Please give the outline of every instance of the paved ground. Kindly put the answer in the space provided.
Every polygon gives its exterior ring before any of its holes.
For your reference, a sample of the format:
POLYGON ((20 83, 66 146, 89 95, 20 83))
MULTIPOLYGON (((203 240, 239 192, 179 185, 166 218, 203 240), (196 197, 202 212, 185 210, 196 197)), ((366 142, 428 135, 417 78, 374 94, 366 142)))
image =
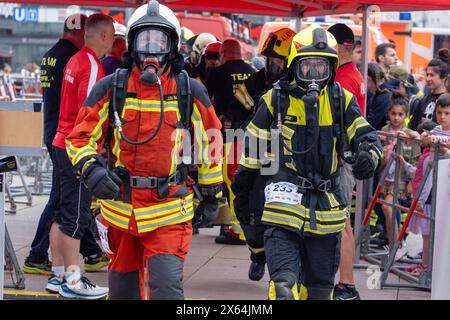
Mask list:
MULTIPOLYGON (((268 278, 267 271, 264 278, 258 282, 250 281, 247 276, 249 261, 249 252, 245 246, 231 246, 214 244, 214 238, 218 233, 218 228, 213 229, 203 229, 199 235, 195 235, 192 242, 190 252, 186 260, 184 281, 185 295, 187 299, 220 299, 227 300, 234 299, 265 300, 267 296, 268 278)), ((16 215, 6 215, 7 226, 11 235, 17 257, 21 265, 28 254, 40 214, 44 207, 48 197, 42 196, 34 196, 32 207, 20 207, 16 215)), ((416 290, 391 288, 380 290, 370 290, 367 285, 370 280, 371 273, 366 270, 355 270, 356 284, 362 299, 369 300, 408 300, 417 299, 424 300, 430 299, 430 293, 416 290)), ((37 275, 26 275, 26 291, 43 292, 46 282, 46 277, 37 275)), ((87 275, 93 282, 102 285, 107 285, 106 271, 87 275)), ((396 276, 391 274, 388 282, 405 282, 396 276)), ((5 283, 10 283, 10 275, 5 273, 5 283)))

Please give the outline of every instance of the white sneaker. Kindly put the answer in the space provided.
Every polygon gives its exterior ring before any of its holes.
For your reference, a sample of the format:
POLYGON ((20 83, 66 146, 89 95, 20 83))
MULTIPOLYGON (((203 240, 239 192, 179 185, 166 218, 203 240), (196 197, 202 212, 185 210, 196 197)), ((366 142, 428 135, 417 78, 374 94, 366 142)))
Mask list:
POLYGON ((75 298, 92 300, 101 299, 105 297, 108 293, 109 289, 105 287, 101 287, 96 285, 92 283, 85 277, 80 277, 78 281, 74 281, 70 279, 62 284, 59 292, 63 297, 70 298, 75 298))
POLYGON ((399 260, 404 257, 407 253, 407 249, 405 245, 402 245, 397 251, 395 257, 395 261, 399 260))
POLYGON ((51 293, 59 293, 63 280, 57 276, 53 273, 52 274, 48 279, 48 280, 45 290, 51 293))

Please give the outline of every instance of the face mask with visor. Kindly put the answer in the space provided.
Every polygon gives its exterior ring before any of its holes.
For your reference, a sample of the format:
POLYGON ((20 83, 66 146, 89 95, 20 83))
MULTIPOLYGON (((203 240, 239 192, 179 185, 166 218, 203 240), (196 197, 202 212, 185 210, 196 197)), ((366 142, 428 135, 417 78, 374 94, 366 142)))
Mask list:
POLYGON ((266 69, 266 76, 268 80, 275 81, 281 78, 283 75, 285 71, 285 60, 280 58, 268 57, 266 59, 265 71, 266 69))
POLYGON ((142 81, 150 83, 156 83, 157 70, 165 67, 169 58, 170 53, 173 51, 171 38, 169 33, 162 29, 143 29, 137 33, 134 43, 134 51, 136 52, 140 68, 143 72, 143 76, 142 81))
POLYGON ((295 77, 297 84, 305 89, 307 89, 309 85, 313 83, 319 85, 322 89, 326 83, 331 77, 331 69, 329 60, 325 58, 319 57, 304 57, 299 60, 296 65, 295 72, 295 77))

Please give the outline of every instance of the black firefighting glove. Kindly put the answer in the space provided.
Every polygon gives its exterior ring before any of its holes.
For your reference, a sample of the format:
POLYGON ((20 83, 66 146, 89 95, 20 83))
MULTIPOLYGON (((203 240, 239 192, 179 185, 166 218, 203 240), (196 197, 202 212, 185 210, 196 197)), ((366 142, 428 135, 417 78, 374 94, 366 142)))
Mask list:
POLYGON ((360 180, 364 180, 373 177, 376 170, 379 164, 380 160, 380 154, 376 147, 372 144, 365 141, 365 142, 361 143, 356 154, 356 159, 353 165, 353 173, 356 179, 360 180))
POLYGON ((105 163, 97 158, 91 158, 85 161, 81 169, 80 176, 80 181, 83 182, 90 192, 96 197, 100 199, 115 199, 119 198, 120 194, 120 185, 122 184, 122 180, 114 173, 110 171, 105 167, 105 163))
POLYGON ((204 227, 208 225, 218 216, 219 210, 219 200, 222 195, 222 185, 217 185, 213 186, 203 186, 201 189, 202 200, 199 205, 196 209, 194 215, 193 223, 193 227, 199 228, 200 227, 204 227))
POLYGON ((240 165, 236 171, 233 183, 231 184, 231 188, 235 196, 233 203, 236 216, 238 220, 241 224, 249 224, 251 219, 250 206, 250 193, 253 187, 255 180, 258 175, 258 171, 248 169, 240 165))

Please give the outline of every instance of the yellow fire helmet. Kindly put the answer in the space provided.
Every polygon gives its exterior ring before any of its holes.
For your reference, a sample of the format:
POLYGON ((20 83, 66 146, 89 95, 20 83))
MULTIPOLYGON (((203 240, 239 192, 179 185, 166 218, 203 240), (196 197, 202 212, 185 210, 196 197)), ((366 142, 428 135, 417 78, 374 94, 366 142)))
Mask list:
POLYGON ((302 57, 324 57, 329 59, 335 71, 339 65, 338 56, 337 52, 334 47, 337 45, 337 41, 332 34, 321 27, 317 25, 311 25, 310 27, 306 28, 297 34, 297 43, 300 43, 300 48, 297 48, 297 52, 294 57, 290 56, 289 58, 288 65, 289 66, 296 60, 302 57))
POLYGON ((282 28, 278 30, 270 33, 263 45, 261 53, 263 56, 270 57, 285 59, 289 56, 292 51, 291 48, 292 41, 295 35, 296 35, 294 31, 288 28, 282 28))
MULTIPOLYGON (((314 23, 302 30, 295 35, 293 39, 293 43, 294 43, 297 49, 299 49, 304 46, 310 45, 312 42, 313 30, 319 28, 323 28, 318 24, 314 23)), ((327 32, 328 47, 329 46, 335 49, 337 45, 337 41, 331 33, 327 32)))
POLYGON ((190 39, 196 35, 188 28, 186 27, 181 27, 181 41, 184 43, 190 39))

